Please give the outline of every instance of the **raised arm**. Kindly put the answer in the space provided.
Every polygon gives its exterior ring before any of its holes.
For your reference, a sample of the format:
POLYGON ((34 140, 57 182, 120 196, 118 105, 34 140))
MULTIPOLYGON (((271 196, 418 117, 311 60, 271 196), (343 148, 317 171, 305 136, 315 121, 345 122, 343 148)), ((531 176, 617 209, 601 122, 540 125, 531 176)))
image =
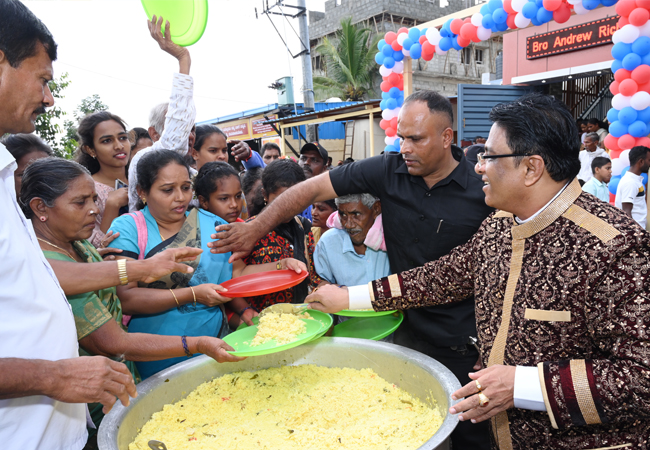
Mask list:
POLYGON ((230 262, 241 258, 249 254, 256 242, 279 224, 285 222, 301 212, 308 206, 315 202, 327 200, 338 197, 331 183, 329 171, 292 187, 283 193, 268 206, 264 210, 255 220, 245 223, 234 223, 216 227, 217 233, 212 235, 212 239, 220 239, 215 242, 207 243, 213 253, 222 253, 233 252, 230 262))

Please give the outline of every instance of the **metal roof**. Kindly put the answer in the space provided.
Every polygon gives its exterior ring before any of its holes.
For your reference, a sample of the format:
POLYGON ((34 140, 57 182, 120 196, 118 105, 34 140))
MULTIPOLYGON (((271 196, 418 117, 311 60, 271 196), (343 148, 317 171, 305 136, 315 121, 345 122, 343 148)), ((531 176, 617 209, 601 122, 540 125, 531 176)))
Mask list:
POLYGON ((373 108, 378 107, 381 100, 377 99, 363 102, 345 102, 345 105, 309 112, 277 119, 269 120, 261 123, 268 124, 282 122, 286 124, 293 122, 300 122, 303 120, 308 120, 311 118, 322 118, 343 113, 360 111, 365 110, 369 105, 373 108))

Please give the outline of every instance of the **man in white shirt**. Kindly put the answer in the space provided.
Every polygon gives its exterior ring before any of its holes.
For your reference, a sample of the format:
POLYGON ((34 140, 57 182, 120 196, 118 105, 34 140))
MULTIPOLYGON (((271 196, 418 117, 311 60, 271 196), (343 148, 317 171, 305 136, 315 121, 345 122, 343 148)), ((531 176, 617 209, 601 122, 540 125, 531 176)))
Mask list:
MULTIPOLYGON (((0 145, 0 206, 3 212, 0 226, 0 360, 0 447, 8 449, 33 450, 77 450, 83 448, 87 440, 85 403, 102 402, 108 412, 118 397, 125 406, 136 393, 132 377, 125 365, 103 357, 79 357, 74 319, 68 302, 38 244, 30 221, 26 220, 17 202, 13 174, 18 165, 4 146, 0 145)), ((56 59, 57 48, 50 31, 18 0, 0 0, 0 133, 33 133, 36 117, 55 103, 47 83, 53 78, 52 61, 56 59)))
POLYGON ((621 179, 617 187, 615 206, 622 209, 625 213, 632 217, 643 229, 646 229, 647 210, 646 197, 646 192, 643 178, 640 174, 647 173, 650 168, 650 149, 643 146, 638 146, 631 149, 629 156, 630 162, 630 168, 621 179))
POLYGON ((577 178, 584 183, 590 180, 592 176, 592 163, 595 157, 599 157, 610 158, 606 151, 598 146, 599 138, 598 134, 594 132, 586 134, 584 141, 585 150, 584 150, 579 153, 579 157, 581 166, 580 171, 577 178))

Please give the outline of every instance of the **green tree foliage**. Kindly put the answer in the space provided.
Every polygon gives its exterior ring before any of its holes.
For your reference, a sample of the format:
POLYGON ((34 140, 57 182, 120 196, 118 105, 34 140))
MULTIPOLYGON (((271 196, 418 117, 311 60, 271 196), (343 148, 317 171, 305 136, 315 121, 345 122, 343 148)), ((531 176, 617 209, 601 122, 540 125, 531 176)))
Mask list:
POLYGON ((77 136, 77 125, 86 115, 102 111, 108 110, 108 106, 102 102, 101 98, 96 94, 84 98, 73 113, 75 120, 65 120, 64 124, 65 134, 65 139, 72 148, 72 152, 78 147, 77 136))
POLYGON ((341 29, 336 32, 334 43, 327 38, 315 50, 325 57, 326 77, 314 77, 313 82, 315 94, 321 100, 331 97, 339 97, 348 101, 360 101, 368 98, 368 94, 374 96, 373 81, 379 76, 378 67, 374 59, 374 49, 381 38, 378 34, 373 37, 371 29, 351 24, 352 19, 348 18, 341 21, 341 29))
POLYGON ((45 142, 49 144, 57 156, 67 158, 71 158, 71 153, 66 145, 67 142, 65 138, 61 137, 62 130, 61 125, 56 122, 61 120, 66 114, 57 104, 57 100, 64 98, 63 92, 70 83, 69 77, 68 73, 64 73, 57 80, 56 78, 49 82, 49 86, 55 101, 55 105, 47 109, 46 113, 39 115, 35 122, 36 132, 45 142))

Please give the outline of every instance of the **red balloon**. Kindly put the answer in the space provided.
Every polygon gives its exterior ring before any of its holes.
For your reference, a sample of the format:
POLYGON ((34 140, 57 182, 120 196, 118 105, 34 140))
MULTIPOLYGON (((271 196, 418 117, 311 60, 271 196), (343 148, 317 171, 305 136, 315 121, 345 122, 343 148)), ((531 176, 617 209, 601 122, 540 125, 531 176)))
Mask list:
POLYGON ((512 7, 512 0, 503 0, 503 9, 509 14, 516 14, 516 12, 512 7))
POLYGON ((622 152, 622 150, 616 150, 610 149, 609 154, 611 160, 617 159, 620 155, 622 152))
MULTIPOLYGON (((605 146, 611 151, 609 152, 618 151, 620 154, 620 148, 618 144, 618 138, 617 138, 610 134, 609 134, 605 137, 604 142, 605 146)), ((616 158, 613 155, 612 158, 616 158)), ((611 152, 610 155, 611 157, 611 152)))
POLYGON ((562 0, 543 0, 543 6, 546 10, 550 11, 554 11, 558 9, 561 5, 562 4, 562 0))
POLYGON ((390 127, 385 130, 385 132, 386 136, 391 137, 395 136, 396 135, 396 131, 394 128, 390 127))
POLYGON ((638 87, 639 85, 638 91, 642 91, 649 92, 650 94, 650 82, 643 84, 639 84, 638 87))
MULTIPOLYGON (((643 64, 634 69, 631 73, 631 78, 635 81, 640 85, 646 84, 646 83, 650 82, 650 66, 643 64)), ((615 78, 619 71, 623 70, 625 69, 620 69, 615 73, 615 78)))
POLYGON ((390 126, 390 122, 384 119, 382 119, 379 125, 382 130, 386 130, 390 126))
POLYGON ((620 93, 625 96, 631 96, 635 94, 638 90, 638 86, 636 82, 632 79, 629 79, 622 81, 619 86, 619 93, 620 93))
POLYGON ((461 36, 458 36, 457 39, 459 45, 464 48, 468 46, 471 42, 471 40, 470 39, 466 39, 461 36))
POLYGON ((636 0, 636 2, 635 2, 637 7, 642 8, 649 10, 650 10, 650 0, 636 0))
POLYGON ((404 27, 403 27, 399 29, 397 33, 398 34, 404 33, 408 34, 409 30, 408 28, 404 27))
MULTIPOLYGON (((635 0, 619 0, 616 5, 615 9, 616 13, 623 17, 627 18, 633 10, 637 8, 635 0)), ((623 26, 619 26, 620 29, 623 26)))
POLYGON ((424 44, 424 42, 428 42, 426 36, 427 35, 422 35, 421 37, 420 35, 419 42, 420 44, 424 44))
POLYGON ((650 13, 647 9, 641 8, 635 8, 630 14, 628 18, 631 24, 638 27, 642 26, 646 24, 650 18, 650 13))
POLYGON ((517 29, 517 27, 515 23, 515 19, 516 13, 514 14, 508 14, 506 23, 510 29, 517 29))
POLYGON ((399 74, 393 72, 386 77, 386 81, 387 81, 393 86, 394 86, 399 82, 400 76, 399 74))
POLYGON ((389 82, 385 81, 384 81, 380 84, 380 88, 382 92, 388 92, 392 86, 391 86, 389 82))
POLYGON ((617 23, 618 30, 619 29, 624 27, 624 26, 629 24, 629 21, 627 17, 620 17, 617 23))
POLYGON ((453 19, 450 25, 450 28, 452 32, 456 35, 460 34, 461 27, 462 27, 464 23, 462 19, 453 19))
POLYGON ((616 196, 610 192, 609 195, 609 202, 611 205, 615 205, 615 198, 616 196))
POLYGON ((471 24, 471 23, 467 23, 462 26, 460 31, 460 35, 463 39, 464 40, 471 40, 472 36, 476 33, 474 25, 471 24))
POLYGON ((391 31, 388 32, 387 32, 384 38, 385 42, 389 44, 391 44, 396 40, 397 36, 397 35, 395 32, 391 31))
POLYGON ((618 143, 619 147, 623 150, 627 150, 633 148, 636 144, 636 138, 628 134, 625 134, 618 139, 618 143))
POLYGON ((612 94, 615 95, 619 94, 620 84, 618 81, 613 81, 610 85, 609 89, 612 94))
POLYGON ((422 44, 422 52, 423 54, 426 53, 434 52, 435 50, 435 46, 428 41, 427 41, 422 44))
POLYGON ((631 77, 632 72, 629 71, 625 69, 619 69, 614 73, 614 77, 616 81, 620 82, 631 77))
POLYGON ((471 23, 471 17, 468 17, 464 19, 463 22, 464 24, 471 23))
POLYGON ((399 43, 396 39, 391 45, 391 46, 394 51, 401 51, 403 47, 399 43))
POLYGON ((435 51, 428 52, 424 52, 423 50, 421 57, 426 61, 430 61, 433 58, 435 51))
POLYGON ((397 87, 398 89, 403 91, 404 89, 404 82, 403 78, 400 78, 400 80, 398 84, 394 87, 397 87))
POLYGON ((553 16, 555 22, 562 24, 569 20, 571 16, 571 9, 564 3, 562 3, 558 9, 554 11, 553 16))
POLYGON ((396 116, 389 121, 390 123, 390 127, 394 129, 397 129, 398 122, 398 118, 396 116))
POLYGON ((636 139, 636 146, 641 146, 650 147, 650 138, 648 137, 642 137, 636 139))

